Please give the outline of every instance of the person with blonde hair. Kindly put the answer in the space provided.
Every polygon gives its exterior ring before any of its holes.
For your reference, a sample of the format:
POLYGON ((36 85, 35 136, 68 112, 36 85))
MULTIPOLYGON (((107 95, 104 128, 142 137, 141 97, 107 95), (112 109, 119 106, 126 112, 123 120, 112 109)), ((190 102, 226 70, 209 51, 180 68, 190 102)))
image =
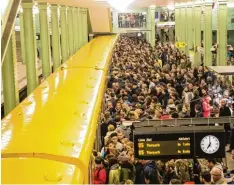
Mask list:
POLYGON ((107 128, 108 130, 108 131, 105 137, 104 138, 104 144, 106 145, 109 140, 110 135, 116 131, 114 131, 115 129, 114 125, 110 124, 110 126, 109 124, 107 128))
POLYGON ((133 182, 129 179, 125 181, 125 184, 133 184, 133 182))

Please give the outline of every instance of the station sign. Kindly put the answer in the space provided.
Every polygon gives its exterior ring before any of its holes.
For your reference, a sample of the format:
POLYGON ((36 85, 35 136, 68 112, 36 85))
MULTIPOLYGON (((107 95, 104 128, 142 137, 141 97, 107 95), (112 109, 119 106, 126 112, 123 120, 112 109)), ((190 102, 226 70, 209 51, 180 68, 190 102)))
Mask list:
POLYGON ((181 158, 190 159, 195 157, 198 158, 210 158, 208 157, 220 158, 225 157, 225 151, 224 132, 210 132, 212 133, 206 132, 191 132, 179 133, 178 131, 174 132, 173 131, 166 133, 158 133, 160 132, 152 133, 144 133, 134 132, 134 141, 135 147, 134 149, 136 158, 143 159, 166 159, 164 158, 173 159, 183 159, 181 158))
POLYGON ((186 44, 185 42, 176 42, 175 45, 175 47, 179 48, 183 48, 187 45, 186 44))

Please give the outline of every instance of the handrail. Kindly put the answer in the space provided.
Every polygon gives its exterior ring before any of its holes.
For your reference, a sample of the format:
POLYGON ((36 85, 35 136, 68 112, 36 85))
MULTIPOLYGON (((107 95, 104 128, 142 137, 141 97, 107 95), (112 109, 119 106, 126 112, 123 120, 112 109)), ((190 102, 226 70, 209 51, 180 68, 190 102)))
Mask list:
POLYGON ((211 117, 213 118, 188 118, 176 119, 158 120, 152 120, 136 121, 132 121, 134 127, 149 127, 174 126, 188 126, 193 125, 191 126, 202 125, 207 125, 222 124, 220 125, 227 123, 234 124, 234 117, 223 117, 215 118, 211 117))
POLYGON ((1 40, 1 58, 2 64, 3 62, 7 48, 11 35, 14 25, 15 21, 19 6, 20 6, 21 0, 14 0, 10 9, 10 13, 9 13, 7 18, 6 20, 6 24, 4 29, 3 32, 1 40))

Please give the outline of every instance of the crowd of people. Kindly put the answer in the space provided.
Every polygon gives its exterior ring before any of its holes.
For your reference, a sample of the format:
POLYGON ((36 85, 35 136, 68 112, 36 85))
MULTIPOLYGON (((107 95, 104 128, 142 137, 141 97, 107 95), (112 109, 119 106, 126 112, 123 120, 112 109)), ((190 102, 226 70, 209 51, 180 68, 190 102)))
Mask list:
MULTIPOLYGON (((198 184, 202 183, 209 184, 223 184, 227 183, 224 177, 224 173, 226 169, 222 162, 215 159, 189 160, 180 159, 176 160, 141 160, 134 157, 134 145, 130 127, 123 125, 124 121, 128 120, 132 121, 150 119, 166 119, 198 117, 210 118, 209 117, 229 116, 233 115, 234 105, 232 101, 234 97, 234 86, 222 77, 216 75, 211 72, 205 67, 201 66, 194 68, 188 56, 181 52, 172 45, 167 44, 163 45, 156 45, 154 49, 144 40, 137 38, 130 38, 126 36, 121 36, 114 49, 105 98, 106 106, 105 112, 101 116, 102 121, 101 128, 101 141, 102 147, 101 151, 93 151, 94 160, 93 179, 93 184, 182 184, 192 181, 198 184)), ((226 132, 230 131, 230 124, 225 125, 226 132)), ((233 146, 231 143, 232 156, 234 160, 234 153, 233 146)), ((229 137, 225 140, 228 144, 229 137)))
POLYGON ((146 26, 146 14, 140 13, 122 13, 118 14, 118 22, 119 28, 145 28, 146 26))

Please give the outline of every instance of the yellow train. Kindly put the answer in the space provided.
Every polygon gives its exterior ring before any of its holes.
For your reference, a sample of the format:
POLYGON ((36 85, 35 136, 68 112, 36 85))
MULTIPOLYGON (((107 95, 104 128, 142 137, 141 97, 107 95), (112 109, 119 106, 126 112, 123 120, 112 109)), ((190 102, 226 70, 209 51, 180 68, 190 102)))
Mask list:
POLYGON ((51 75, 31 94, 10 113, 2 121, 1 142, 2 184, 86 184, 90 183, 90 159, 94 145, 97 140, 96 136, 101 108, 103 101, 103 97, 106 86, 106 78, 111 60, 112 50, 118 38, 117 34, 110 36, 101 36, 91 40, 88 44, 81 48, 78 52, 51 75))

